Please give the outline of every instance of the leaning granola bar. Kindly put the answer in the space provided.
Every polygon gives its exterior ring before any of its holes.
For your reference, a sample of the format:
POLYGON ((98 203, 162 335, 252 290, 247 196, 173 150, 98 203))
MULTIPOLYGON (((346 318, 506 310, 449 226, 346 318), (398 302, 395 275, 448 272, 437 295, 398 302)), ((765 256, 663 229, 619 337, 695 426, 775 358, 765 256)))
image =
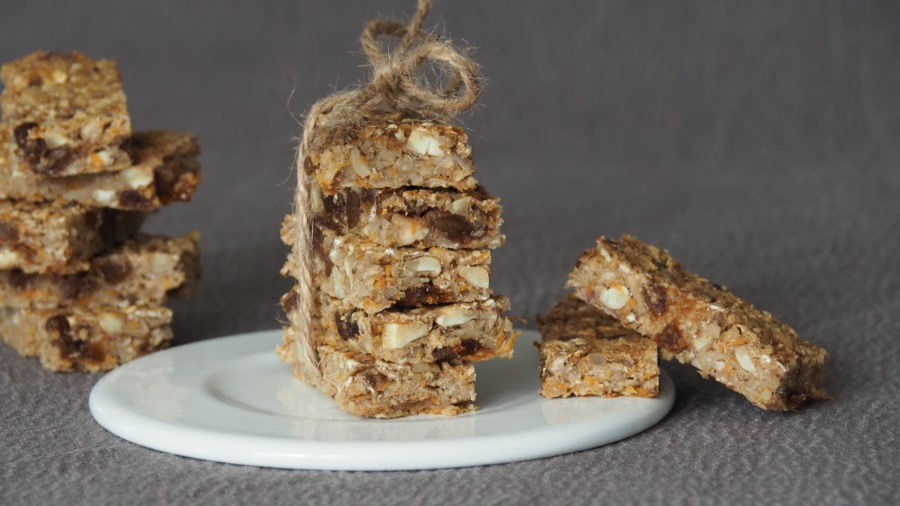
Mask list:
POLYGON ((72 309, 39 309, 0 307, 0 339, 14 348, 24 356, 37 356, 45 368, 54 371, 81 371, 90 372, 105 371, 143 355, 167 347, 172 336, 170 325, 172 312, 164 307, 147 307, 72 309))
POLYGON ((193 234, 183 237, 173 238, 161 236, 141 235, 112 250, 103 253, 91 259, 89 270, 72 275, 26 274, 17 269, 0 271, 0 306, 37 308, 86 307, 107 306, 111 307, 148 306, 163 304, 168 296, 186 296, 192 289, 199 275, 197 235, 193 234))
POLYGON ((313 201, 316 214, 327 226, 341 232, 359 235, 373 242, 387 246, 399 246, 438 247, 452 249, 499 248, 507 239, 500 231, 502 221, 499 200, 480 186, 473 191, 461 191, 446 189, 425 189, 417 188, 383 189, 345 188, 330 195, 322 194, 316 187, 313 201))
MULTIPOLYGON (((318 344, 316 348, 317 360, 322 376, 321 388, 328 395, 332 397, 342 409, 354 415, 379 418, 394 418, 421 414, 456 415, 475 410, 475 372, 472 364, 461 360, 446 361, 439 363, 398 364, 378 359, 340 344, 332 345, 318 344)), ((299 365, 297 343, 301 338, 293 325, 285 328, 285 343, 278 348, 277 352, 282 361, 290 365, 298 378, 310 384, 315 384, 314 380, 305 376, 303 368, 299 365)))
POLYGON ((135 234, 146 217, 146 213, 89 208, 73 203, 35 203, 0 200, 0 269, 19 269, 28 273, 42 273, 67 274, 82 271, 88 268, 90 258, 100 251, 135 234))
MULTIPOLYGON (((325 194, 332 194, 342 188, 397 188, 409 186, 471 190, 477 186, 467 133, 461 128, 413 120, 405 119, 400 121, 381 120, 362 125, 347 137, 337 138, 321 135, 314 139, 304 163, 304 170, 315 177, 325 194)), ((326 117, 320 120, 321 132, 328 132, 326 117)))
MULTIPOLYGON (((200 153, 195 137, 188 134, 165 131, 153 131, 134 134, 125 145, 135 164, 121 171, 54 178, 45 178, 33 173, 12 155, 10 149, 0 149, 0 199, 14 199, 30 201, 43 201, 50 200, 73 201, 92 207, 103 207, 129 210, 150 211, 174 201, 189 201, 200 181, 200 169, 195 157, 200 153)), ((12 133, 8 128, 0 128, 0 147, 9 145, 9 140, 12 133)))
POLYGON ((574 396, 593 396, 614 397, 623 396, 654 397, 659 394, 659 370, 656 344, 650 339, 623 327, 613 318, 570 294, 565 299, 558 301, 545 316, 537 318, 537 324, 543 337, 540 344, 541 378, 541 395, 549 398, 574 396))
POLYGON ((580 258, 568 282, 580 298, 616 318, 624 325, 654 339, 658 343, 663 358, 673 358, 696 367, 704 377, 711 376, 764 409, 786 410, 796 408, 807 400, 829 398, 820 383, 828 352, 800 339, 794 329, 732 294, 725 289, 687 271, 665 251, 625 234, 620 241, 599 237, 596 248, 588 249, 580 258))
POLYGON ((131 135, 131 125, 118 67, 115 62, 106 60, 94 61, 80 53, 58 54, 39 51, 20 59, 6 64, 0 68, 0 76, 6 87, 0 98, 3 118, 14 130, 16 155, 36 174, 52 177, 111 170, 127 166, 127 155, 114 147, 131 135), (71 163, 79 159, 90 159, 92 163, 71 163))
MULTIPOLYGON (((370 315, 320 292, 316 302, 317 325, 324 330, 322 343, 334 346, 344 342, 360 352, 372 355, 379 359, 397 363, 434 362, 459 359, 477 361, 511 357, 518 332, 513 332, 511 321, 504 315, 510 306, 509 300, 502 296, 478 302, 458 303, 409 309, 391 309, 370 315)), ((296 322, 295 314, 297 301, 296 293, 292 291, 282 298, 282 306, 291 321, 296 322)))

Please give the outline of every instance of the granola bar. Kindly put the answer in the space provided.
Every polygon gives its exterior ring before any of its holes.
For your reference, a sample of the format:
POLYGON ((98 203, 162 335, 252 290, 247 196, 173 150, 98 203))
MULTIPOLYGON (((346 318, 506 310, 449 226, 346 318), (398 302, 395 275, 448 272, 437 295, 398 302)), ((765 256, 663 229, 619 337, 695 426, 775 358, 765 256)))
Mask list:
POLYGON ((52 177, 105 171, 128 166, 128 157, 124 152, 114 148, 132 134, 131 125, 118 67, 115 62, 106 60, 94 61, 80 53, 58 54, 39 51, 20 59, 6 64, 0 68, 0 77, 5 85, 5 91, 0 97, 3 119, 14 129, 15 153, 35 174, 52 177), (90 163, 71 163, 77 160, 90 160, 90 163))
POLYGON ((90 372, 105 371, 136 358, 167 347, 172 336, 170 324, 172 314, 169 309, 159 306, 146 307, 73 309, 39 309, 0 307, 0 340, 16 349, 22 356, 37 356, 44 368, 54 371, 79 371, 90 372))
MULTIPOLYGON (((315 229, 315 253, 313 257, 313 268, 317 286, 330 295, 371 314, 384 310, 394 305, 419 307, 425 305, 456 302, 485 301, 492 293, 489 284, 491 254, 489 250, 451 250, 440 248, 421 249, 384 247, 364 240, 354 235, 338 235, 328 229, 315 229)), ((299 268, 294 260, 299 253, 295 247, 282 273, 298 279, 299 268)), ((295 228, 291 219, 286 219, 284 236, 290 238, 295 228)))
MULTIPOLYGON (((54 178, 45 178, 33 173, 11 154, 10 149, 0 149, 0 199, 16 199, 30 201, 60 200, 65 201, 75 201, 90 207, 103 207, 130 210, 151 211, 174 201, 189 201, 200 181, 199 163, 194 159, 199 153, 199 147, 194 137, 188 134, 166 131, 153 131, 134 134, 124 145, 135 163, 122 171, 54 178)), ((0 128, 0 146, 8 146, 12 132, 7 128, 0 128)))
POLYGON ((0 200, 0 269, 19 269, 28 273, 43 273, 66 274, 82 271, 88 268, 90 258, 100 251, 135 234, 146 217, 146 213, 105 209, 89 208, 73 203, 35 203, 0 200))
MULTIPOLYGON (((461 128, 407 119, 395 122, 387 120, 362 125, 346 138, 319 137, 315 139, 304 161, 304 168, 307 174, 314 175, 325 194, 333 194, 341 188, 397 188, 409 186, 471 190, 477 186, 467 133, 461 128)), ((327 117, 319 121, 327 127, 327 117)))
POLYGON ((540 349, 542 395, 549 398, 575 396, 592 396, 615 397, 621 396, 654 397, 659 394, 659 370, 656 343, 650 339, 623 327, 613 318, 570 294, 564 299, 557 302, 547 315, 537 318, 537 324, 543 337, 540 349))
POLYGON ((505 237, 500 231, 502 221, 499 200, 480 186, 474 190, 462 192, 450 189, 423 189, 417 188, 381 189, 346 188, 329 195, 318 192, 314 200, 316 215, 329 227, 341 232, 359 235, 373 242, 387 246, 405 246, 414 244, 419 247, 438 247, 452 249, 496 249, 505 242, 505 237))
MULTIPOLYGON (((344 343, 363 353, 370 354, 379 359, 397 363, 437 362, 460 359, 476 361, 511 357, 518 332, 513 332, 511 321, 504 315, 510 306, 509 300, 502 296, 478 302, 458 303, 410 309, 391 309, 370 315, 320 292, 316 301, 317 325, 323 330, 322 343, 334 346, 344 343)), ((282 298, 282 306, 291 321, 295 322, 297 296, 293 290, 282 298)))
POLYGON ((108 146, 83 154, 72 151, 65 147, 59 147, 54 149, 44 148, 41 142, 29 140, 29 133, 37 130, 36 123, 30 122, 20 124, 16 126, 12 123, 4 121, 1 128, 13 131, 12 142, 6 144, 3 148, 9 152, 9 156, 17 161, 20 165, 21 170, 29 170, 36 175, 42 177, 62 177, 83 174, 90 174, 120 171, 132 166, 132 159, 124 145, 118 145, 108 146), (42 155, 24 156, 26 148, 32 153, 38 152, 42 155), (38 142, 40 149, 32 147, 31 142, 38 142))
MULTIPOLYGON (((333 345, 319 344, 315 347, 322 378, 321 389, 334 399, 342 409, 356 416, 383 418, 394 418, 421 414, 456 415, 475 410, 475 370, 471 363, 460 360, 445 361, 440 363, 399 364, 378 359, 340 344, 333 345)), ((314 379, 306 377, 297 357, 297 343, 301 339, 295 326, 285 327, 285 343, 278 348, 277 352, 282 361, 292 366, 295 375, 301 380, 314 385, 314 379)))
POLYGON ((197 235, 193 234, 185 237, 173 238, 160 236, 142 235, 112 250, 105 252, 91 260, 89 270, 69 276, 26 274, 17 269, 0 271, 0 305, 14 307, 43 308, 110 306, 108 307, 150 306, 163 304, 168 296, 186 296, 192 289, 199 274, 197 235))
POLYGON ((763 409, 783 410, 794 409, 809 399, 825 399, 829 397, 821 386, 821 377, 828 355, 826 351, 800 339, 794 329, 730 293, 726 289, 687 271, 665 251, 626 235, 620 241, 600 237, 596 246, 581 255, 568 283, 580 298, 616 318, 624 325, 654 339, 658 343, 662 356, 693 365, 705 377, 713 377, 763 409))

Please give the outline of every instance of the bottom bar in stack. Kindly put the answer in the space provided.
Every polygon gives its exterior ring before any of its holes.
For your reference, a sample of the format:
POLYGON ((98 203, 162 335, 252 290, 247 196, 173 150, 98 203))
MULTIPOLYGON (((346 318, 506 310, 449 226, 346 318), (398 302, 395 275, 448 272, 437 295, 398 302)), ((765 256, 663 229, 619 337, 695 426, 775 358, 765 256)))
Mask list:
MULTIPOLYGON (((321 323, 314 318, 313 329, 313 344, 322 378, 320 388, 335 400, 340 407, 353 415, 380 418, 393 418, 421 414, 457 415, 475 410, 475 372, 472 363, 461 360, 452 360, 435 363, 393 363, 353 350, 350 344, 341 344, 339 335, 328 335, 321 323), (322 344, 327 339, 336 345, 322 344)), ((285 341, 277 351, 282 361, 290 365, 298 378, 310 384, 316 385, 315 379, 307 376, 300 362, 303 337, 295 325, 285 327, 285 341)))
POLYGON ((123 309, 112 307, 98 307, 87 309, 38 309, 5 307, 0 309, 0 337, 24 356, 37 356, 45 368, 55 371, 81 371, 90 372, 105 371, 138 357, 166 347, 172 336, 170 325, 172 313, 167 307, 157 306, 153 307, 130 307, 123 309))
MULTIPOLYGON (((509 301, 504 297, 478 302, 450 304, 417 308, 396 308, 369 315, 321 292, 315 300, 311 337, 322 379, 321 389, 335 400, 341 408, 355 415, 382 418, 390 418, 420 414, 458 415, 475 409, 474 368, 470 362, 511 356, 516 334, 509 319, 503 315, 509 308, 509 301)), ((282 306, 291 323, 285 332, 285 343, 279 349, 279 357, 291 366, 298 377, 307 383, 316 384, 315 379, 308 377, 299 361, 303 358, 302 336, 299 332, 296 290, 282 297, 282 306)))

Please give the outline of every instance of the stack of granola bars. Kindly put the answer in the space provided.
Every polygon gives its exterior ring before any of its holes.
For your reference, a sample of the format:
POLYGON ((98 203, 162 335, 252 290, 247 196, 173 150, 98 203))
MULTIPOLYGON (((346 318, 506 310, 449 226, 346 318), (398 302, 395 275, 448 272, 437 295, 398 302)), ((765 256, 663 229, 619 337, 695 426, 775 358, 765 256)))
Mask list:
POLYGON ((166 346, 171 338, 171 310, 163 306, 168 296, 188 293, 199 273, 196 236, 172 238, 139 234, 139 228, 148 214, 173 201, 189 201, 200 179, 197 142, 191 135, 165 131, 133 133, 117 64, 111 61, 94 61, 79 53, 57 54, 38 52, 2 66, 0 75, 5 87, 0 102, 0 338, 26 356, 38 356, 43 366, 54 371, 102 371, 166 346))
MULTIPOLYGON (((313 251, 301 251, 297 246, 297 225, 293 215, 286 218, 281 237, 293 250, 282 273, 297 279, 303 256, 308 254, 318 295, 310 302, 313 316, 312 340, 321 377, 319 386, 346 411, 360 416, 395 417, 426 413, 454 415, 475 409, 474 370, 472 362, 511 356, 516 335, 508 317, 509 299, 493 294, 490 286, 491 250, 503 244, 499 201, 476 182, 467 134, 462 128, 411 120, 371 122, 338 139, 320 139, 313 143, 302 165, 312 189, 313 251)), ((297 326, 298 297, 292 291, 281 300, 291 322, 278 353, 302 380, 315 384, 299 363, 303 336, 297 326)))

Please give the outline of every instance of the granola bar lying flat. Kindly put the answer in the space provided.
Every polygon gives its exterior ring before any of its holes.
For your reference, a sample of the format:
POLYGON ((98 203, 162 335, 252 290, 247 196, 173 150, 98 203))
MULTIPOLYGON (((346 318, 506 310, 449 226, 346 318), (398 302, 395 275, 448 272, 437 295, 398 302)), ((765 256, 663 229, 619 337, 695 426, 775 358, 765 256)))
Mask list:
POLYGON ((318 198, 313 199, 318 217, 330 227, 341 232, 359 235, 373 242, 387 246, 405 246, 414 244, 419 247, 439 247, 451 249, 499 248, 505 241, 505 237, 500 231, 502 221, 499 200, 480 186, 474 190, 465 192, 447 189, 422 189, 418 188, 378 189, 346 188, 329 195, 318 193, 318 198))
MULTIPOLYGON (((320 292, 317 302, 318 326, 324 330, 322 343, 334 346, 344 343, 362 353, 370 354, 379 359, 397 363, 433 362, 459 359, 481 361, 499 357, 508 358, 512 356, 514 343, 518 333, 513 331, 511 321, 504 315, 510 306, 509 300, 502 296, 479 302, 459 303, 410 309, 389 309, 371 316, 320 292)), ((290 320, 295 323, 296 295, 293 290, 282 298, 282 305, 290 320)))
POLYGON ((0 269, 18 269, 30 273, 44 273, 65 274, 83 271, 89 267, 88 261, 98 252, 135 234, 146 217, 146 213, 89 208, 73 203, 35 203, 0 200, 0 269))
MULTIPOLYGON (((323 381, 321 387, 326 394, 332 397, 342 409, 354 415, 379 418, 394 418, 421 414, 456 415, 475 410, 475 373, 473 365, 465 361, 457 360, 432 363, 401 364, 384 361, 351 349, 345 345, 338 344, 334 346, 318 343, 316 350, 323 381)), ((291 326, 285 329, 285 343, 276 350, 282 361, 290 365, 298 378, 310 384, 315 384, 311 378, 307 378, 297 359, 297 343, 300 338, 295 327, 291 326)))
MULTIPOLYGON (((189 201, 200 181, 200 167, 194 157, 199 154, 199 148, 194 137, 188 134, 166 131, 154 131, 134 134, 124 145, 135 164, 121 171, 53 178, 45 178, 33 173, 11 154, 11 149, 0 149, 0 199, 16 199, 30 201, 58 200, 79 202, 87 206, 146 211, 155 210, 173 201, 189 201)), ((0 128, 0 146, 8 147, 12 133, 8 128, 0 128)))
MULTIPOLYGON (((419 307, 425 305, 488 300, 492 292, 489 285, 491 253, 487 250, 451 250, 440 248, 421 249, 413 248, 390 248, 366 241, 355 235, 338 235, 329 230, 319 228, 316 232, 316 254, 312 257, 316 285, 330 295, 371 314, 384 310, 394 305, 419 307)), ((286 263, 284 274, 299 279, 295 258, 300 253, 294 250, 286 263)), ((286 220, 286 237, 295 230, 290 221, 286 220)))
POLYGON ((547 315, 537 318, 537 324, 543 337, 540 347, 542 395, 549 398, 588 395, 610 397, 627 396, 654 397, 659 394, 659 370, 656 344, 650 339, 621 326, 618 321, 570 294, 564 299, 557 302, 547 315))
MULTIPOLYGON (((463 129, 450 126, 411 120, 381 121, 360 126, 353 134, 343 138, 318 138, 314 140, 304 163, 306 172, 315 176, 325 194, 332 194, 342 188, 397 188, 408 186, 435 188, 454 188, 458 190, 472 190, 477 186, 468 138, 463 129)), ((327 126, 327 118, 319 121, 327 126)))
POLYGON ((581 256, 568 282, 580 298, 616 318, 624 325, 654 339, 658 343, 662 356, 693 365, 705 377, 710 376, 743 395, 762 409, 786 410, 795 408, 809 399, 825 399, 829 397, 821 386, 821 377, 828 355, 826 351, 800 339, 795 330, 735 296, 723 288, 687 271, 665 251, 626 235, 619 241, 600 237, 596 248, 590 249, 581 256))
POLYGON ((24 356, 37 356, 45 368, 54 371, 81 371, 90 372, 105 371, 143 355, 167 347, 172 336, 170 325, 172 313, 168 308, 158 307, 147 307, 72 309, 37 309, 0 307, 0 339, 14 348, 24 356))
POLYGON ((33 173, 52 177, 104 171, 122 167, 128 164, 127 155, 114 147, 131 135, 131 125, 118 67, 114 61, 94 61, 80 53, 57 54, 40 51, 0 67, 0 77, 5 85, 5 91, 0 97, 0 106, 4 120, 12 125, 17 155, 33 173), (80 159, 88 159, 92 163, 71 163, 80 159))
POLYGON ((86 153, 80 154, 63 147, 52 149, 43 149, 41 157, 24 155, 26 149, 29 145, 29 134, 37 129, 34 122, 23 123, 13 128, 15 124, 4 120, 2 129, 13 129, 12 142, 4 147, 20 165, 21 170, 29 170, 36 175, 43 177, 62 177, 83 174, 91 174, 124 170, 132 165, 132 160, 130 155, 123 145, 108 146, 86 153))
POLYGON ((44 308, 109 306, 123 308, 129 306, 149 306, 163 304, 168 296, 186 296, 192 289, 199 274, 198 251, 198 238, 195 234, 178 238, 142 235, 116 248, 91 259, 89 270, 68 276, 27 274, 17 269, 0 271, 0 305, 14 307, 44 308))

